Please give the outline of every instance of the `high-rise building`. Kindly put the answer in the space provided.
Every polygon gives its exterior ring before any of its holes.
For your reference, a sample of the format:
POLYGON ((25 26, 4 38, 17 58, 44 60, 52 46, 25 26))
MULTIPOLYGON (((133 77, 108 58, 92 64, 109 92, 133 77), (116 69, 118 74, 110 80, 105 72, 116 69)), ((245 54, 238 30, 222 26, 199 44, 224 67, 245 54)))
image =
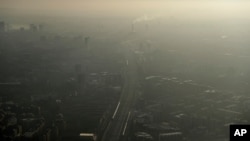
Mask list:
POLYGON ((75 66, 75 70, 76 74, 80 74, 82 71, 82 65, 80 64, 76 64, 75 66))
POLYGON ((145 30, 149 30, 148 29, 149 26, 147 22, 145 25, 145 30))
POLYGON ((0 32, 4 32, 5 30, 5 22, 1 21, 0 22, 0 32))
POLYGON ((89 38, 91 37, 85 37, 85 47, 87 47, 88 49, 89 45, 89 38))
POLYGON ((38 31, 37 30, 37 26, 34 24, 30 24, 30 30, 34 32, 38 31))
POLYGON ((132 23, 131 28, 132 32, 135 32, 134 27, 134 23, 132 23))

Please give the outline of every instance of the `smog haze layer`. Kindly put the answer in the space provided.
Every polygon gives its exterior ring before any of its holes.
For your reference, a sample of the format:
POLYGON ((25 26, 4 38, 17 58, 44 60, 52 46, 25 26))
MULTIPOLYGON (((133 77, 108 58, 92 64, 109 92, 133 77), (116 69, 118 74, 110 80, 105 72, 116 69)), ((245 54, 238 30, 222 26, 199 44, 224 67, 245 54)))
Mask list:
POLYGON ((196 0, 191 1, 189 0, 186 1, 182 0, 169 0, 165 1, 161 0, 152 1, 148 0, 125 1, 121 0, 115 1, 110 0, 106 1, 102 0, 93 1, 87 0, 75 0, 71 1, 65 0, 54 0, 50 1, 46 0, 12 0, 10 1, 6 0, 2 0, 0 7, 4 13, 0 15, 9 14, 15 15, 22 14, 34 15, 61 16, 129 16, 136 17, 143 14, 153 14, 165 16, 175 16, 182 19, 190 19, 202 20, 221 19, 221 20, 233 18, 237 18, 237 20, 248 18, 250 2, 246 1, 222 0, 211 0, 213 1, 204 0, 200 1, 196 0))
MULTIPOLYGON (((0 71, 0 92, 7 102, 13 99, 20 103, 32 103, 37 106, 41 106, 46 121, 55 121, 54 117, 60 117, 60 122, 63 116, 57 113, 63 113, 68 126, 59 136, 64 140, 80 140, 79 135, 83 137, 87 133, 96 133, 99 139, 103 141, 114 141, 125 140, 125 136, 132 140, 140 140, 141 136, 153 141, 161 137, 167 140, 169 135, 175 135, 186 141, 223 141, 228 140, 228 125, 235 123, 249 124, 250 114, 250 86, 250 39, 250 1, 244 0, 122 0, 0 0, 0 66, 4 66, 0 71), (158 134, 159 130, 171 134, 158 134), (49 104, 44 104, 47 95, 49 104)), ((40 138, 44 137, 41 133, 40 138)))

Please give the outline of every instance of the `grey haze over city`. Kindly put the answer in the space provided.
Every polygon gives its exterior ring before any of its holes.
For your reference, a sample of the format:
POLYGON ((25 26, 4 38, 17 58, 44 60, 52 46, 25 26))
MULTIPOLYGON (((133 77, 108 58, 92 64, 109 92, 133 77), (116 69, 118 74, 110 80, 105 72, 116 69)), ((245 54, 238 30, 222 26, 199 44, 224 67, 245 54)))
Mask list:
POLYGON ((0 7, 0 141, 7 141, 201 141, 228 141, 230 136, 230 125, 241 124, 239 125, 250 124, 250 111, 250 40, 250 1, 244 0, 127 0, 0 0, 0 7))

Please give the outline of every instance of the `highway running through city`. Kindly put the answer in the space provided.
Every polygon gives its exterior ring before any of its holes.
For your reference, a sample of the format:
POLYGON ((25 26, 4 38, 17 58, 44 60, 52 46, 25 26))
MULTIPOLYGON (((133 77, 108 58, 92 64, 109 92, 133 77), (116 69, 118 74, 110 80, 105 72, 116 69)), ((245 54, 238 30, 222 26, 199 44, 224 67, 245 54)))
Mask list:
POLYGON ((123 76, 124 74, 124 84, 122 92, 120 98, 120 100, 117 105, 110 121, 104 133, 103 134, 101 141, 116 141, 125 140, 127 131, 128 131, 129 126, 129 122, 133 113, 132 109, 134 104, 136 92, 136 87, 138 86, 138 82, 137 77, 138 77, 137 72, 136 60, 135 55, 131 50, 127 50, 125 54, 125 63, 124 71, 123 76))

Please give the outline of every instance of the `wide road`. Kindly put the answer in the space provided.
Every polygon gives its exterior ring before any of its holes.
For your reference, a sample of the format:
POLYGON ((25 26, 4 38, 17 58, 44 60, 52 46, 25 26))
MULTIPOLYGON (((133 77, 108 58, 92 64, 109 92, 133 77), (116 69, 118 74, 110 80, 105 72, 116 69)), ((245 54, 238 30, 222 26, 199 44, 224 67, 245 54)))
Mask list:
POLYGON ((126 49, 128 49, 125 53, 125 61, 124 74, 123 72, 124 78, 124 84, 120 99, 115 110, 113 114, 112 119, 109 123, 105 131, 101 140, 102 141, 118 141, 123 139, 126 134, 129 125, 128 124, 130 119, 133 112, 132 108, 134 104, 136 91, 136 87, 138 86, 138 79, 136 61, 135 54, 128 48, 126 49))

